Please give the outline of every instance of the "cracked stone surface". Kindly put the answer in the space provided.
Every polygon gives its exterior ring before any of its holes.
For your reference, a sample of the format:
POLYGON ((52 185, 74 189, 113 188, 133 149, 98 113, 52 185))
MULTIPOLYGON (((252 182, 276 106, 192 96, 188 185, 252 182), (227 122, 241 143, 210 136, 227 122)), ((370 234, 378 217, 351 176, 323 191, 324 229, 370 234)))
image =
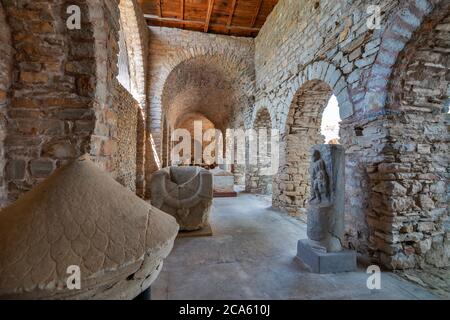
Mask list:
POLYGON ((0 212, 0 299, 132 299, 150 286, 161 271, 163 261, 171 251, 179 227, 174 218, 151 206, 115 181, 108 173, 99 168, 85 156, 61 168, 31 191, 25 194, 12 205, 0 212), (79 266, 81 283, 79 290, 70 290, 67 285, 68 279, 71 274, 67 271, 70 266, 79 266))

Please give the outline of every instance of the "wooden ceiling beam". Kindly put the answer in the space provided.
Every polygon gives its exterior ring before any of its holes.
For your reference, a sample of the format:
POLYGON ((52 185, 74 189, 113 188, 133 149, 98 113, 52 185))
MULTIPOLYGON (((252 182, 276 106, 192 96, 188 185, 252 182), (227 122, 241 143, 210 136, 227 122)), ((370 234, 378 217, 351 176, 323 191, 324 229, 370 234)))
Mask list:
POLYGON ((236 7, 237 0, 232 0, 232 4, 230 10, 227 23, 227 26, 231 26, 232 22, 236 7))
MULTIPOLYGON (((164 23, 164 22, 184 24, 191 26, 203 27, 206 25, 206 21, 185 20, 174 18, 161 18, 156 15, 145 14, 144 17, 145 19, 153 22, 164 23)), ((244 31, 254 31, 256 32, 260 30, 260 28, 255 28, 239 26, 230 26, 219 24, 209 24, 209 27, 219 27, 224 28, 229 30, 244 31)))
MULTIPOLYGON (((181 14, 180 15, 182 20, 186 19, 185 18, 185 0, 180 0, 181 3, 179 4, 181 4, 180 11, 181 14)), ((184 23, 182 27, 184 28, 185 27, 184 23)))
POLYGON ((159 17, 163 18, 161 17, 163 17, 162 14, 162 0, 159 0, 158 3, 158 9, 159 17))
POLYGON ((260 11, 262 6, 263 0, 259 0, 259 2, 256 8, 256 11, 252 19, 251 26, 252 27, 254 27, 255 24, 260 11))
POLYGON ((183 19, 184 21, 185 15, 185 0, 180 0, 180 13, 181 19, 183 19))
POLYGON ((209 0, 208 5, 208 9, 205 24, 204 28, 204 32, 208 32, 209 28, 210 22, 211 17, 214 4, 214 0, 209 0))

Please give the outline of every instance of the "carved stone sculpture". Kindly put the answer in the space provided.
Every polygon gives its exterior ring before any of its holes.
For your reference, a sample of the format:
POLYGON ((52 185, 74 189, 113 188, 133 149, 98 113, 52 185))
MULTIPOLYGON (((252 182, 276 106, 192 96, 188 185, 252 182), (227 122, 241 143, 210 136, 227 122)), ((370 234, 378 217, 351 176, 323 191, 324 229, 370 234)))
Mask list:
POLYGON ((321 158, 321 154, 318 150, 314 150, 311 163, 311 194, 312 196, 310 200, 311 204, 315 203, 319 204, 326 201, 330 201, 330 196, 329 185, 330 183, 326 167, 325 161, 321 158))
POLYGON ((171 250, 179 228, 174 218, 155 208, 115 181, 108 173, 104 172, 85 156, 59 169, 46 180, 20 198, 13 204, 0 212, 0 299, 131 299, 148 289, 161 270, 163 262, 171 250), (77 268, 79 272, 79 289, 77 283, 77 268))
POLYGON ((311 197, 309 202, 307 224, 307 230, 308 240, 300 240, 298 244, 298 257, 308 264, 313 270, 320 273, 350 271, 356 269, 356 256, 353 251, 343 250, 341 240, 344 235, 344 225, 345 183, 345 177, 344 173, 345 165, 345 157, 343 148, 339 145, 317 145, 312 148, 312 155, 310 168, 311 182, 311 197))
POLYGON ((342 250, 340 240, 344 233, 344 160, 344 152, 341 146, 321 145, 314 147, 312 156, 310 169, 311 179, 311 198, 308 210, 308 237, 318 246, 327 252, 337 252, 342 250))
POLYGON ((212 203, 213 195, 212 174, 208 171, 199 167, 177 167, 173 166, 162 169, 153 174, 151 181, 151 201, 154 206, 175 217, 180 226, 180 230, 191 231, 198 230, 208 225, 209 215, 212 203))

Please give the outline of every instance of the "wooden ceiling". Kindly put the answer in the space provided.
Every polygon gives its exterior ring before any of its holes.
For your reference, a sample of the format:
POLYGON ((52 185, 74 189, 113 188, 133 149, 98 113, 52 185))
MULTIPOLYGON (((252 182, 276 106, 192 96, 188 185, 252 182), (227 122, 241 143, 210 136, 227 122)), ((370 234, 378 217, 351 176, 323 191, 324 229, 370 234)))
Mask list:
POLYGON ((211 33, 250 37, 256 37, 260 29, 264 24, 267 17, 279 0, 138 0, 142 8, 145 17, 149 26, 160 26, 185 29, 211 33))

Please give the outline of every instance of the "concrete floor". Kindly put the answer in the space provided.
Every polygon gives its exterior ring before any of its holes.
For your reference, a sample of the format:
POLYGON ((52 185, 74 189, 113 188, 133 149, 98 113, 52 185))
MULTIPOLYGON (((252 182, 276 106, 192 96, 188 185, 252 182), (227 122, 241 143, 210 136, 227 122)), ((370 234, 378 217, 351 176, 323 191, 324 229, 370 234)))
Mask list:
POLYGON ((438 299, 439 297, 391 273, 381 273, 381 290, 369 290, 366 285, 368 276, 363 269, 350 273, 322 275, 312 274, 299 262, 295 260, 297 239, 306 238, 306 225, 295 219, 270 208, 270 204, 262 199, 248 194, 239 194, 239 198, 222 198, 214 199, 211 220, 214 235, 210 237, 190 238, 177 239, 173 251, 166 260, 162 272, 152 287, 152 299, 203 299, 207 300, 226 299, 389 299, 438 299))

